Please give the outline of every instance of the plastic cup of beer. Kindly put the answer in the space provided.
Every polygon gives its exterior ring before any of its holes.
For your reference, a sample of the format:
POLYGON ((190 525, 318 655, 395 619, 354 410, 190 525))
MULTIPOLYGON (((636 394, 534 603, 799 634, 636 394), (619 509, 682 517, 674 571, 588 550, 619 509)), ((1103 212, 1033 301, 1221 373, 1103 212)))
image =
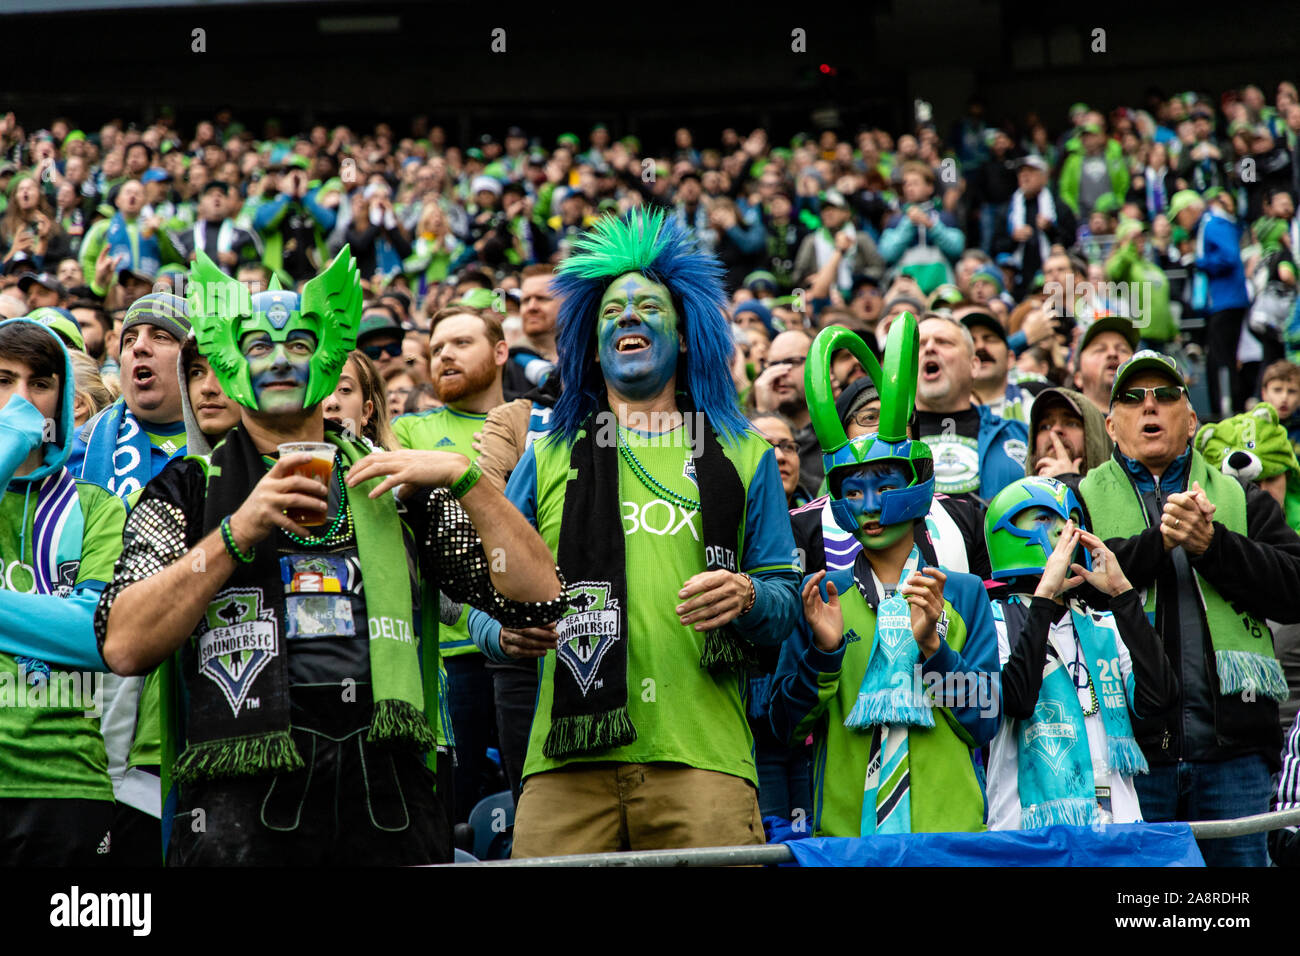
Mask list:
MULTIPOLYGON (((332 477, 336 449, 334 445, 326 442, 292 442, 279 445, 277 449, 281 458, 295 454, 308 453, 313 456, 309 461, 290 468, 290 474, 304 476, 320 483, 324 490, 324 495, 328 500, 328 491, 332 477)), ((327 519, 327 511, 289 508, 286 513, 291 520, 304 527, 313 527, 325 524, 327 519)))

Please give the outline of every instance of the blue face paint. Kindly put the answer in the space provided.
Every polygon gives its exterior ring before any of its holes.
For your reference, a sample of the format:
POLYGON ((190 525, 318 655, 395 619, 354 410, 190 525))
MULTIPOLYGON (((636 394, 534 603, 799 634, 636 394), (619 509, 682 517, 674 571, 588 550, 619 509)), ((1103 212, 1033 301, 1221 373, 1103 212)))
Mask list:
POLYGON ((598 354, 603 376, 608 384, 621 395, 634 399, 647 399, 660 393, 673 378, 680 349, 677 315, 668 290, 638 273, 627 273, 612 282, 600 302, 597 329, 598 354), (624 351, 619 350, 619 343, 641 346, 624 351))
POLYGON ((853 532, 864 547, 877 550, 891 546, 911 530, 911 521, 884 526, 875 531, 867 532, 867 524, 878 523, 883 507, 883 493, 890 490, 906 488, 909 480, 901 467, 896 464, 883 462, 866 467, 842 480, 840 487, 839 501, 859 530, 853 532))
POLYGON ((255 333, 247 337, 242 345, 242 351, 249 364, 250 380, 259 411, 270 414, 292 413, 302 411, 310 372, 310 363, 316 347, 316 339, 310 332, 299 330, 289 333, 285 341, 280 343, 273 342, 268 333, 255 333))

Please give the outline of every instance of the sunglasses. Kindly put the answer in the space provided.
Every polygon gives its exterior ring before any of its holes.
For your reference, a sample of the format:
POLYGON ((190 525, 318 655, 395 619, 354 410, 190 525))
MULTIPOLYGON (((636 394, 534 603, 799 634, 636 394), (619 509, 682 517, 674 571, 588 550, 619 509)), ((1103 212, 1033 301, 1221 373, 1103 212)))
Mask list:
POLYGON ((362 348, 362 351, 372 360, 378 361, 383 354, 389 357, 396 357, 402 353, 402 343, 400 342, 392 342, 382 345, 369 345, 362 348))
POLYGON ((1129 406, 1137 406, 1145 403, 1147 393, 1152 393, 1158 403, 1166 405, 1175 403, 1184 395, 1185 390, 1182 386, 1168 385, 1164 386, 1140 388, 1136 387, 1126 389, 1116 395, 1115 399, 1117 403, 1129 406))

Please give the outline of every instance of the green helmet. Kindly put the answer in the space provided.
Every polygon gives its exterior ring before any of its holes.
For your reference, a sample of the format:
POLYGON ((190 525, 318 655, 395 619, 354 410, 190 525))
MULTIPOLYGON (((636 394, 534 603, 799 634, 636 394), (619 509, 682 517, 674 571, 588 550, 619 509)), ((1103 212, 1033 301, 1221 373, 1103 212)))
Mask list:
MULTIPOLYGON (((1015 521, 1025 511, 1034 508, 1043 508, 1064 521, 1073 520, 1078 527, 1084 528, 1082 507, 1070 487, 1056 479, 1043 477, 1027 477, 1013 482, 997 494, 989 504, 985 520, 985 532, 993 580, 1003 581, 1025 576, 1040 576, 1055 546, 1046 528, 1040 525, 1028 530, 1016 526, 1015 521)), ((1090 560, 1084 548, 1083 563, 1090 568, 1090 560)))

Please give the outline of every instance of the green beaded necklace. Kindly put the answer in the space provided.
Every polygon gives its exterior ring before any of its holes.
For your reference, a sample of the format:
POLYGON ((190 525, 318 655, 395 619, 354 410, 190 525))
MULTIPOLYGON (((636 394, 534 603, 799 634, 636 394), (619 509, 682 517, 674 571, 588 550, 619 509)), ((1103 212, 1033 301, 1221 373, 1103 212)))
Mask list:
POLYGON ((623 440, 624 428, 619 425, 619 451, 624 461, 641 482, 651 493, 664 500, 678 505, 687 511, 699 511, 702 502, 690 499, 667 488, 651 475, 623 440))

